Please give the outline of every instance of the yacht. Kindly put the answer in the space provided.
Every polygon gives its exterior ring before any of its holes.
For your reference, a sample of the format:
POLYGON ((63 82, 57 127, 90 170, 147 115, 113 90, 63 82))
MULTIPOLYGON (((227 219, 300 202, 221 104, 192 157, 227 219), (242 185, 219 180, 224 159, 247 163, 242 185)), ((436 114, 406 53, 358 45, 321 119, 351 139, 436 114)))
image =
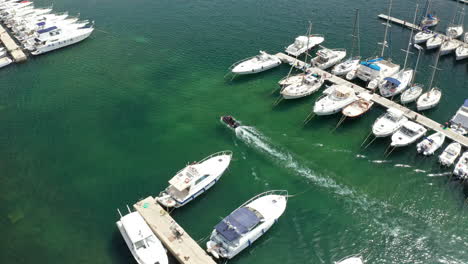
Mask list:
POLYGON ((348 74, 349 72, 357 70, 357 69, 359 66, 360 61, 361 57, 357 56, 357 57, 350 58, 334 66, 331 73, 337 76, 344 76, 348 74))
POLYGON ((434 49, 440 47, 445 40, 447 38, 443 35, 439 34, 435 34, 433 37, 428 40, 427 39, 426 45, 427 49, 434 49))
POLYGON ((414 72, 412 69, 405 69, 400 71, 396 74, 391 77, 384 78, 384 82, 381 83, 379 88, 380 94, 384 97, 392 97, 400 93, 405 90, 412 80, 414 72))
POLYGON ((302 79, 295 83, 287 86, 280 92, 284 99, 295 99, 303 97, 310 95, 318 90, 323 84, 325 79, 324 77, 314 73, 304 76, 302 79))
POLYGON ((439 132, 437 132, 427 137, 423 140, 417 144, 417 152, 422 154, 426 156, 433 155, 436 150, 440 148, 443 144, 445 140, 445 135, 439 132))
POLYGON ((461 60, 467 58, 468 58, 468 44, 463 44, 456 48, 455 52, 456 56, 456 60, 461 60))
POLYGON ((345 107, 354 102, 358 99, 353 89, 350 87, 343 85, 334 85, 327 89, 327 90, 322 97, 319 98, 315 103, 314 107, 313 112, 318 115, 329 115, 334 114, 340 111, 345 107))
POLYGON ((324 40, 324 39, 323 35, 311 35, 307 36, 298 36, 295 40, 295 42, 287 47, 285 51, 290 55, 296 57, 302 54, 308 50, 311 49, 317 45, 321 44, 324 40))
POLYGON ((421 125, 417 123, 411 121, 407 121, 396 132, 392 135, 392 139, 391 146, 396 147, 401 147, 406 146, 413 143, 423 136, 427 131, 428 130, 421 125))
POLYGON ((258 195, 247 201, 216 225, 207 244, 207 252, 211 254, 216 258, 231 259, 253 243, 275 224, 286 209, 288 196, 287 191, 269 191, 258 195))
POLYGON ((173 207, 177 208, 182 206, 193 200, 213 186, 217 182, 229 165, 232 158, 232 151, 223 151, 212 154, 200 161, 188 165, 177 173, 169 182, 169 186, 157 196, 157 201, 165 207, 173 207))
POLYGON ((281 60, 275 56, 267 53, 263 51, 260 51, 260 55, 255 56, 242 61, 238 64, 232 69, 232 73, 241 75, 246 74, 252 74, 262 72, 267 70, 278 66, 281 64, 281 60))
POLYGON ((462 43, 458 40, 454 39, 449 39, 443 43, 440 48, 440 55, 446 55, 455 51, 461 44, 462 43))
POLYGON ((120 220, 116 222, 118 228, 134 258, 139 264, 169 264, 166 251, 159 239, 155 235, 143 218, 138 212, 129 212, 129 214, 122 216, 120 212, 120 220))
POLYGON ((468 176, 468 151, 466 152, 464 152, 455 166, 455 170, 454 168, 453 174, 459 178, 465 180, 468 176))
POLYGON ((346 57, 346 50, 344 49, 331 49, 323 48, 317 52, 316 57, 311 60, 311 65, 320 69, 325 70, 333 66, 338 63, 344 58, 346 57))
POLYGON ((372 127, 372 131, 375 137, 386 137, 391 135, 397 131, 402 125, 408 121, 403 112, 397 109, 393 108, 389 108, 384 114, 377 118, 372 127))
POLYGON ((414 39, 414 43, 417 44, 423 43, 427 41, 435 35, 432 31, 426 30, 422 31, 421 31, 415 34, 414 39))
POLYGON ((450 144, 449 144, 442 153, 439 157, 439 162, 441 165, 449 167, 449 166, 453 165, 453 164, 460 154, 462 148, 460 143, 454 142, 450 144))
POLYGON ((31 47, 31 55, 39 55, 48 52, 71 45, 79 42, 89 37, 94 29, 92 26, 85 26, 75 29, 70 29, 66 31, 59 29, 48 32, 49 36, 46 40, 36 39, 36 43, 31 47))

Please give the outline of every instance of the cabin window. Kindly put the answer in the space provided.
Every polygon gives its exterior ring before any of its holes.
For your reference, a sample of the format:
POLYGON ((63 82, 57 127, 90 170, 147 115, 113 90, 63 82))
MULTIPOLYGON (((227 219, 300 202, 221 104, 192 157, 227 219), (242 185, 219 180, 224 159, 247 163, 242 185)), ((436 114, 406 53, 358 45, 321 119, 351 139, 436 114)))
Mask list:
POLYGON ((196 181, 195 185, 197 185, 205 179, 211 175, 208 174, 206 174, 202 176, 197 180, 196 181))
POLYGON ((146 245, 144 240, 141 240, 137 242, 136 241, 135 246, 136 250, 140 249, 141 248, 146 248, 146 245))

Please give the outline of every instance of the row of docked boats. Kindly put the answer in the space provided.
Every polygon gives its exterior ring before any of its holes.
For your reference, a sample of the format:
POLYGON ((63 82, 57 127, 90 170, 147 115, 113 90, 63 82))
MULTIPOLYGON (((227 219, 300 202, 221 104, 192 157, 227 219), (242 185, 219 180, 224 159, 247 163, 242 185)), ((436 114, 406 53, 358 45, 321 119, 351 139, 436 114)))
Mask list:
POLYGON ((13 35, 21 44, 23 48, 27 50, 33 55, 38 55, 68 46, 79 42, 89 37, 94 29, 94 23, 87 20, 80 21, 78 17, 69 16, 67 12, 53 15, 51 7, 45 8, 35 8, 33 2, 28 1, 8 0, 4 0, 0 2, 0 20, 5 26, 9 28, 13 35))

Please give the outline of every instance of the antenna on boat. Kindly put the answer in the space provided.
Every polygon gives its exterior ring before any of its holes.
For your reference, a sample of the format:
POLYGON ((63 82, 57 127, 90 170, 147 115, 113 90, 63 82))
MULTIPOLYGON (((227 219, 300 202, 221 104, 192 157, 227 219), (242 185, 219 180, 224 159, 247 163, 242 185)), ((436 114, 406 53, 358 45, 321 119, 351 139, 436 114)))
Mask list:
POLYGON ((126 205, 128 212, 131 213, 131 211, 128 205, 126 205))

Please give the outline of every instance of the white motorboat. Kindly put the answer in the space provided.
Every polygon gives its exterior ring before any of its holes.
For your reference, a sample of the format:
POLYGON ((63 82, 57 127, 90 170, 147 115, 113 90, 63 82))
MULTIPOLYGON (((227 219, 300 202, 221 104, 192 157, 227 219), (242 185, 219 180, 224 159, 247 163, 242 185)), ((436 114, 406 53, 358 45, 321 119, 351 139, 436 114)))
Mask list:
POLYGON ((0 68, 2 68, 12 63, 13 61, 13 60, 7 57, 4 57, 0 58, 0 68))
POLYGON ((58 49, 77 43, 84 40, 90 36, 94 29, 92 26, 85 26, 75 29, 69 29, 65 31, 59 29, 49 32, 49 36, 46 40, 42 41, 36 42, 31 49, 31 55, 38 55, 58 49))
POLYGON ((323 35, 310 35, 308 36, 298 36, 295 40, 295 42, 287 47, 285 51, 290 55, 297 57, 298 56, 302 54, 308 50, 311 49, 317 45, 321 44, 325 39, 324 39, 323 35))
POLYGON ((134 258, 139 264, 169 264, 166 251, 159 239, 155 235, 143 218, 138 212, 129 212, 129 214, 122 216, 119 210, 120 220, 116 222, 118 228, 134 258))
POLYGON ((354 102, 343 108, 342 113, 343 115, 347 117, 352 118, 358 117, 369 111, 374 104, 374 102, 370 99, 372 99, 372 95, 366 92, 365 92, 357 94, 358 100, 354 102))
POLYGON ((253 243, 272 227, 272 225, 277 222, 279 218, 284 212, 286 208, 288 196, 287 191, 269 191, 258 195, 247 201, 216 225, 207 244, 207 251, 216 258, 231 259, 253 243))
POLYGON ((359 64, 357 68, 357 69, 353 70, 352 70, 347 73, 345 78, 350 81, 353 80, 357 77, 356 72, 357 74, 357 70, 359 68, 359 64))
POLYGON ((232 151, 223 151, 212 154, 200 161, 188 165, 177 173, 169 182, 169 186, 157 197, 157 201, 165 207, 173 207, 177 208, 182 206, 193 200, 213 186, 217 182, 229 165, 232 158, 232 151))
POLYGON ((451 38, 459 38, 463 33, 463 25, 454 25, 456 26, 451 26, 446 29, 446 35, 451 38))
POLYGON ((434 49, 440 47, 445 40, 447 38, 443 35, 439 34, 435 34, 433 37, 428 40, 427 39, 426 45, 427 49, 434 49))
POLYGON ((345 257, 345 258, 336 262, 333 263, 335 264, 364 264, 362 257, 358 256, 348 256, 350 257, 345 257))
POLYGON ((468 44, 463 44, 456 48, 455 52, 456 56, 456 60, 461 60, 467 58, 468 58, 468 44))
POLYGON ((417 110, 420 111, 430 109, 436 106, 440 101, 442 94, 441 90, 436 87, 433 88, 427 92, 422 94, 417 100, 416 105, 417 103, 417 110))
POLYGON ((402 125, 408 121, 403 112, 397 109, 393 108, 389 108, 384 114, 377 118, 372 127, 372 131, 375 137, 386 137, 391 135, 397 131, 402 125))
POLYGON ((384 97, 392 97, 400 93, 407 88, 407 87, 410 83, 413 77, 414 71, 411 69, 405 69, 400 71, 396 74, 390 77, 385 78, 383 83, 382 82, 379 88, 380 94, 384 97))
POLYGON ((443 43, 440 48, 440 55, 445 55, 454 52, 461 44, 461 42, 455 39, 449 39, 443 43))
POLYGON ((445 135, 439 132, 437 132, 427 137, 417 144, 417 152, 422 154, 426 156, 433 155, 437 149, 439 149, 443 144, 445 140, 445 135))
POLYGON ((337 76, 343 76, 348 74, 349 72, 357 70, 357 69, 359 66, 360 61, 361 57, 357 56, 359 57, 356 57, 350 58, 334 66, 331 73, 337 76))
POLYGON ((290 85, 295 84, 302 81, 306 76, 306 73, 303 73, 299 74, 287 76, 280 80, 278 83, 280 86, 285 87, 290 85))
POLYGON ((409 103, 416 101, 418 97, 422 94, 424 87, 422 84, 413 84, 410 88, 406 89, 401 95, 400 100, 402 104, 406 104, 409 103))
POLYGON ((444 166, 448 167, 454 164, 455 160, 457 159, 461 152, 462 148, 461 144, 457 142, 452 142, 454 143, 449 144, 445 149, 439 156, 439 163, 444 166))
POLYGON ((295 99, 303 97, 310 95, 318 90, 323 84, 325 79, 324 77, 314 73, 305 76, 297 82, 293 84, 287 86, 280 92, 284 99, 295 99))
POLYGON ((466 153, 465 151, 458 161, 453 172, 454 175, 461 179, 465 180, 468 176, 468 150, 466 153))
POLYGON ((415 34, 414 38, 414 42, 415 44, 419 44, 427 41, 434 36, 434 33, 430 31, 426 30, 427 31, 421 31, 415 34))
POLYGON ((396 147, 401 147, 406 146, 413 143, 423 136, 427 131, 428 130, 421 125, 417 123, 411 121, 407 121, 392 135, 392 139, 391 146, 396 147))
POLYGON ((354 102, 358 99, 353 89, 345 85, 333 85, 327 89, 328 91, 321 97, 316 100, 313 111, 317 115, 329 115, 334 114, 340 111, 345 107, 354 102))
POLYGON ((333 66, 338 63, 344 58, 346 57, 346 50, 344 49, 331 49, 323 48, 316 53, 317 56, 310 61, 313 66, 323 70, 325 70, 333 66))
POLYGON ((241 75, 246 74, 252 74, 262 72, 278 66, 281 64, 281 60, 275 56, 267 53, 263 51, 260 51, 260 55, 255 56, 247 59, 235 65, 232 69, 232 73, 241 75))

